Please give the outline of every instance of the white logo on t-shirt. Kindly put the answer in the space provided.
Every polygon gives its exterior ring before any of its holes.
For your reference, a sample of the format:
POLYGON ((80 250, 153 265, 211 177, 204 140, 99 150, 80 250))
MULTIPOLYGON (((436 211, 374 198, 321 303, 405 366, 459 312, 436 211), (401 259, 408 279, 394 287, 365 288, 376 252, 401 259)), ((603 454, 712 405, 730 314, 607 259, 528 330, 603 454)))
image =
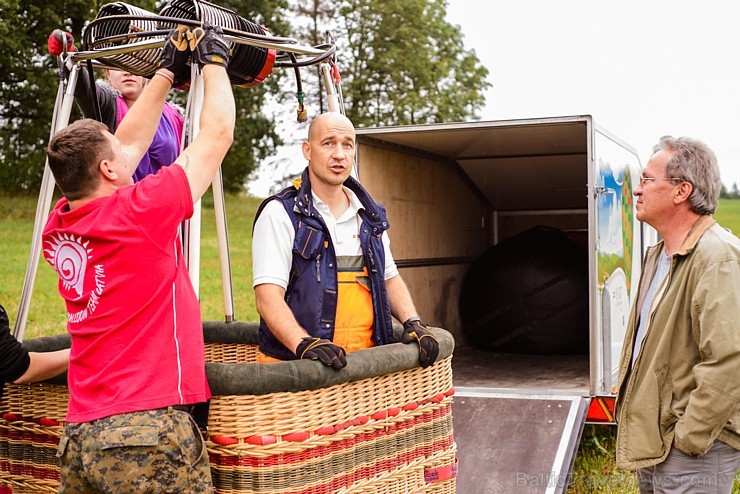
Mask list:
POLYGON ((75 291, 78 299, 83 296, 84 290, 84 280, 87 267, 87 262, 90 257, 91 250, 87 250, 88 242, 83 242, 82 238, 75 239, 75 237, 64 234, 58 233, 56 237, 52 237, 52 241, 46 241, 50 248, 44 250, 47 260, 57 272, 64 285, 64 289, 75 291))
MULTIPOLYGON (((76 238, 72 235, 58 233, 51 240, 46 242, 50 248, 44 250, 46 259, 58 273, 63 284, 63 288, 76 294, 76 300, 80 299, 85 295, 84 285, 88 262, 91 257, 92 249, 87 249, 89 241, 85 241, 80 237, 76 238)), ((95 288, 89 292, 86 307, 78 312, 68 314, 68 322, 73 323, 83 321, 96 310, 105 287, 105 272, 102 264, 93 265, 94 270, 95 288)))

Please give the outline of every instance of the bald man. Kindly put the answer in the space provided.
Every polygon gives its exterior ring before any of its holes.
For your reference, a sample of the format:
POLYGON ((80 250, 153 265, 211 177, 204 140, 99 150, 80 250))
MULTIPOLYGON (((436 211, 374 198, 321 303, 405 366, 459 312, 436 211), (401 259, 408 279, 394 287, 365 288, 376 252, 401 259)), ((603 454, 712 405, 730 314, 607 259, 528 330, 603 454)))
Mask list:
POLYGON ((420 366, 426 367, 434 363, 439 351, 437 340, 421 321, 409 292, 394 263, 386 230, 390 227, 384 210, 350 174, 354 163, 356 138, 354 125, 340 113, 325 113, 315 118, 309 126, 308 140, 302 143, 302 151, 309 164, 295 184, 265 200, 258 210, 253 233, 253 272, 257 309, 261 316, 259 333, 260 361, 265 362, 305 358, 319 361, 339 371, 346 365, 346 352, 394 342, 391 315, 404 322, 403 343, 418 343, 420 366))

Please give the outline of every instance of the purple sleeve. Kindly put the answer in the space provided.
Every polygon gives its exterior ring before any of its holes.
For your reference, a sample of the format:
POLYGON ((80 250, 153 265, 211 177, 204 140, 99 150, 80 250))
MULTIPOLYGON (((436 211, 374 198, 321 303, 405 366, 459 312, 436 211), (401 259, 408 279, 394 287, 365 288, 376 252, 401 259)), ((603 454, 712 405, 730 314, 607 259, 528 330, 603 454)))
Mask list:
POLYGON ((178 141, 178 145, 181 139, 184 125, 184 117, 180 113, 178 109, 169 103, 165 103, 163 110, 163 112, 167 117, 170 121, 174 129, 174 131, 178 141))
POLYGON ((179 146, 183 128, 183 118, 175 107, 167 103, 163 107, 163 113, 150 146, 135 170, 134 177, 134 181, 138 182, 148 175, 155 174, 163 167, 168 166, 174 162, 180 154, 180 150, 179 146))

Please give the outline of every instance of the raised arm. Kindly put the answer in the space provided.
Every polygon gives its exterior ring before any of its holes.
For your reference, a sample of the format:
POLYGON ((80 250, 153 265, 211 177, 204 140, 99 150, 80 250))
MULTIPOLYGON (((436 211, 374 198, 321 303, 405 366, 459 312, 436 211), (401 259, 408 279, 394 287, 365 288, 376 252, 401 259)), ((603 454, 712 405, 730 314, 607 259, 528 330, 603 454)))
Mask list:
POLYGON ((96 119, 97 117, 94 105, 94 98, 97 98, 98 103, 100 110, 100 119, 108 128, 111 133, 115 133, 117 112, 116 92, 112 87, 96 83, 90 84, 88 74, 86 70, 81 70, 79 74, 78 81, 75 90, 75 101, 84 117, 96 119))
POLYGON ((204 97, 200 120, 200 129, 198 135, 178 157, 175 162, 185 168, 192 195, 193 201, 197 201, 207 190, 233 141, 233 133, 235 122, 235 104, 231 86, 226 70, 228 62, 228 43, 224 38, 220 27, 207 25, 202 28, 196 28, 187 33, 194 60, 200 67, 204 78, 204 97))
POLYGON ((119 125, 115 134, 128 158, 128 164, 132 176, 139 163, 151 144, 160 121, 166 97, 175 79, 175 73, 179 73, 190 57, 190 53, 186 39, 187 27, 182 25, 170 32, 167 36, 160 60, 160 67, 135 103, 127 113, 119 125))
POLYGON ((164 69, 160 69, 143 91, 139 98, 124 117, 115 133, 121 144, 122 150, 126 153, 128 160, 128 165, 131 176, 151 144, 161 117, 165 99, 171 87, 170 81, 162 74, 172 76, 171 72, 164 69))

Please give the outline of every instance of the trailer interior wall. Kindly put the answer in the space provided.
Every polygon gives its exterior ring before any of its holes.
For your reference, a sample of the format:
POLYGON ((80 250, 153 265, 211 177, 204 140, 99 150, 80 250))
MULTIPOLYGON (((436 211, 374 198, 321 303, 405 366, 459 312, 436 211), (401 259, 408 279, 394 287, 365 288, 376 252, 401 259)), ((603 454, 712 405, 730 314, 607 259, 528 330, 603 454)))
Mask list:
POLYGON ((470 262, 487 248, 491 235, 490 208, 474 190, 455 162, 412 152, 370 145, 360 147, 361 181, 377 201, 385 205, 391 227, 389 231, 392 250, 401 274, 413 295, 418 310, 429 324, 445 328, 452 332, 458 345, 463 341, 458 308, 461 284, 470 262))
MULTIPOLYGON (((462 330, 458 305, 464 276, 473 261, 490 247, 505 239, 534 226, 544 225, 568 231, 588 232, 588 133, 591 127, 583 120, 553 124, 493 127, 460 124, 460 128, 427 129, 421 125, 412 132, 399 131, 361 132, 358 137, 358 163, 360 179, 376 200, 386 206, 391 227, 389 233, 394 256, 422 317, 429 324, 442 327, 452 332, 457 342, 454 361, 456 386, 473 385, 512 388, 516 387, 589 390, 589 355, 562 356, 496 355, 494 370, 492 353, 479 351, 470 344, 462 330)), ((584 328, 584 337, 588 339, 588 328, 584 328)))

